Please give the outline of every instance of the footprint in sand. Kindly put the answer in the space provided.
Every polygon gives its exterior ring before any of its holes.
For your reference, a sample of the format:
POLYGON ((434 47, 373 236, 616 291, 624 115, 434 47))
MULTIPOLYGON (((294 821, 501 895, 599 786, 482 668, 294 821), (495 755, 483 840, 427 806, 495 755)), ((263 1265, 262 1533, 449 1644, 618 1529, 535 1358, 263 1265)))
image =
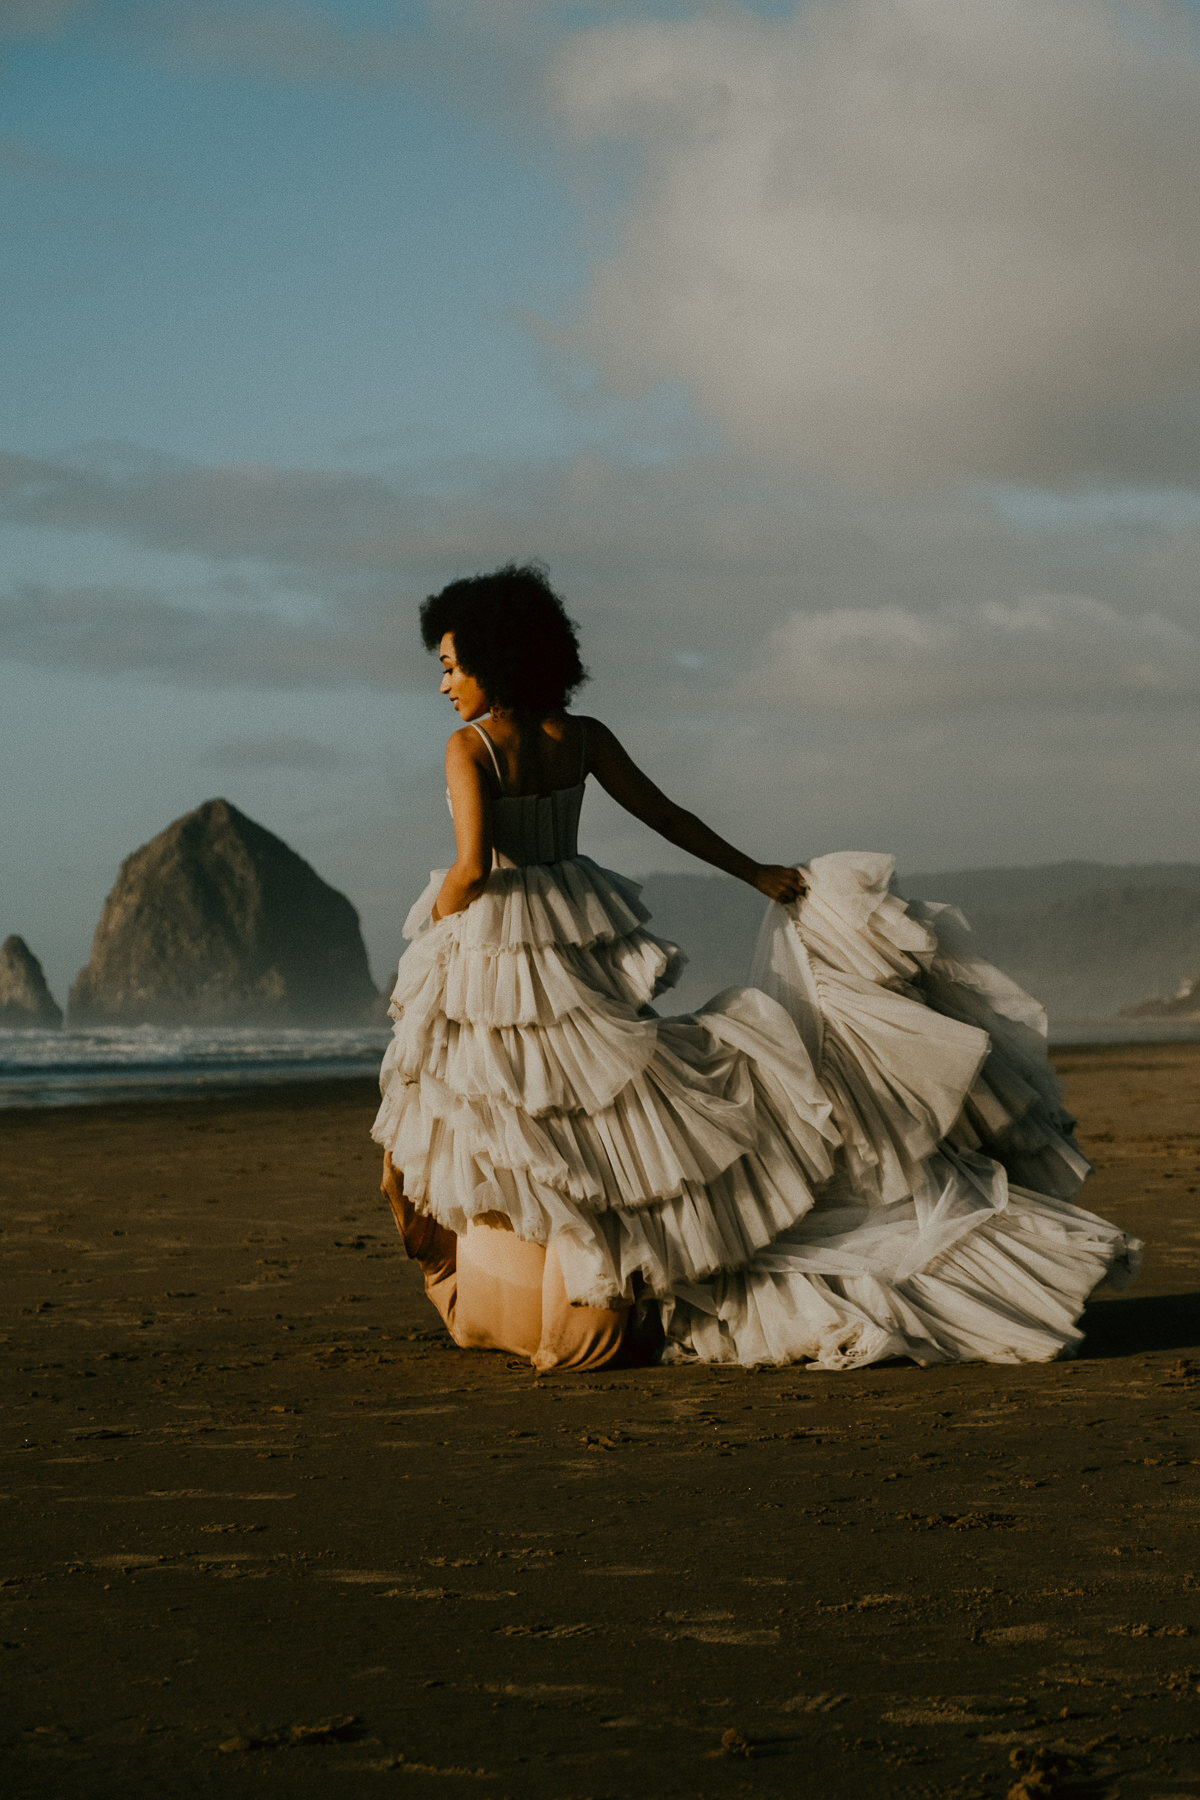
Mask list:
POLYGON ((1044 1640, 1052 1635, 1052 1628, 1046 1623, 1030 1623, 987 1629, 981 1633, 982 1641, 991 1646, 1031 1643, 1044 1640))
POLYGON ((723 1622, 732 1619, 732 1614, 677 1615, 668 1613, 664 1616, 670 1623, 668 1628, 655 1629, 649 1634, 667 1641, 691 1640, 695 1642, 736 1646, 762 1647, 776 1645, 779 1640, 779 1630, 774 1628, 739 1628, 736 1624, 723 1622))

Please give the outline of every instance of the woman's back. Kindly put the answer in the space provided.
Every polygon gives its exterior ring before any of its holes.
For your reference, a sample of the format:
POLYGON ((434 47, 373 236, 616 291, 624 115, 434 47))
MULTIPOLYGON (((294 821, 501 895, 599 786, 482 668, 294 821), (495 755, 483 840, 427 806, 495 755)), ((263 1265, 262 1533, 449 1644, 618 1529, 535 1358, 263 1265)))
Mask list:
POLYGON ((564 717, 523 728, 494 720, 492 731, 477 723, 472 725, 487 748, 498 787, 492 799, 493 848, 496 866, 525 866, 535 863, 559 863, 578 854, 578 828, 586 771, 586 721, 564 717))
POLYGON ((486 723, 473 725, 488 748, 501 797, 542 797, 583 783, 587 765, 587 720, 561 713, 539 721, 524 721, 492 715, 486 723))

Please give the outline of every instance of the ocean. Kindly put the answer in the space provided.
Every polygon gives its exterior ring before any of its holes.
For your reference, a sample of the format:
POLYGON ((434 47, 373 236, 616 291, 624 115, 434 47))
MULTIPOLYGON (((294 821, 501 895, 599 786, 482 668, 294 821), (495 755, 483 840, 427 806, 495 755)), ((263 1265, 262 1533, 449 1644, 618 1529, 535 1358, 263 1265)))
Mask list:
MULTIPOLYGON (((200 1027, 173 1029, 147 1026, 60 1030, 0 1030, 0 1110, 162 1099, 197 1099, 275 1085, 375 1075, 390 1034, 386 1026, 333 1029, 200 1027)), ((1066 1023, 1050 1031, 1051 1045, 1184 1042, 1200 1039, 1200 1022, 1119 1021, 1066 1023)))
POLYGON ((197 1098, 286 1083, 375 1075, 390 1035, 388 1026, 335 1029, 199 1027, 172 1029, 148 1026, 58 1030, 0 1029, 0 1109, 65 1106, 135 1100, 197 1098))

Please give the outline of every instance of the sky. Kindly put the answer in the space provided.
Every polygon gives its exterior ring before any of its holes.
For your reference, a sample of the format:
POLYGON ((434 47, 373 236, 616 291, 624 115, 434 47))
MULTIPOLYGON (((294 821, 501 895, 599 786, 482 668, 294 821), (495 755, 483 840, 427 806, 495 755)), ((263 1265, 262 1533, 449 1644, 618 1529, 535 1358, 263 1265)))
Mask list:
MULTIPOLYGON (((452 850, 440 766, 452 718, 415 628, 418 601, 451 579, 513 559, 542 558, 580 625, 591 678, 577 705, 609 721, 660 784, 758 859, 794 861, 835 848, 889 848, 906 871, 1063 860, 1200 860, 1200 12, 1187 0, 606 0, 3 0, 0 16, 0 932, 24 935, 63 999, 123 855, 217 793, 283 837, 358 906, 377 980, 395 963, 410 899, 452 850)), ((631 873, 699 867, 594 795, 584 815, 585 849, 631 873)))

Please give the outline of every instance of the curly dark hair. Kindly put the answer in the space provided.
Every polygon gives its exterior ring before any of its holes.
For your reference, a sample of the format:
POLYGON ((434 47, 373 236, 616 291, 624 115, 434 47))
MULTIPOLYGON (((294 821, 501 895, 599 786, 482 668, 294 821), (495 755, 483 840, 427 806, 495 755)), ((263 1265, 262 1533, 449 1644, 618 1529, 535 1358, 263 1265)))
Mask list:
POLYGON ((451 632, 459 665, 478 681, 492 704, 543 717, 562 709, 573 692, 588 678, 579 655, 577 628, 551 586, 545 570, 537 564, 509 563, 489 573, 457 580, 424 601, 420 609, 422 639, 428 651, 436 652, 445 633, 451 632))

